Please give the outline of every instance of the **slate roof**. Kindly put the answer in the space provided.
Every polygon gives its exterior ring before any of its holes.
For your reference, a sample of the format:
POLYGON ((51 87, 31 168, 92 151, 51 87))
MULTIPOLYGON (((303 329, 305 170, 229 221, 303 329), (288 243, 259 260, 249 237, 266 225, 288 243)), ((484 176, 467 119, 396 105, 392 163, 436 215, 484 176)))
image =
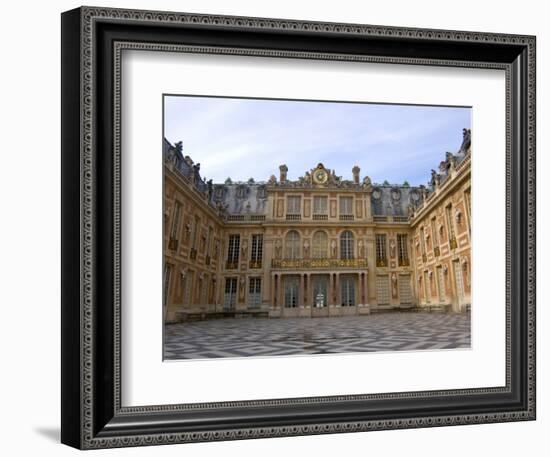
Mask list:
MULTIPOLYGON (((177 169, 194 184, 195 189, 207 197, 211 205, 220 209, 230 215, 266 214, 267 208, 267 182, 233 182, 228 180, 224 183, 213 184, 211 180, 207 182, 200 176, 200 164, 195 164, 189 156, 183 156, 181 142, 172 145, 168 140, 164 139, 163 144, 163 152, 165 160, 172 161, 177 169)), ((398 216, 407 217, 409 213, 409 206, 416 207, 422 203, 422 193, 429 194, 435 190, 435 186, 437 179, 441 185, 450 175, 451 162, 458 166, 469 153, 471 145, 471 129, 463 129, 463 141, 458 151, 454 153, 447 152, 443 161, 439 165, 438 170, 432 170, 431 178, 426 185, 412 187, 407 185, 373 184, 371 203, 373 216, 398 216)), ((339 185, 344 188, 353 187, 360 189, 361 185, 348 181, 341 181, 339 185)), ((289 182, 289 184, 300 187, 300 182, 289 182)))

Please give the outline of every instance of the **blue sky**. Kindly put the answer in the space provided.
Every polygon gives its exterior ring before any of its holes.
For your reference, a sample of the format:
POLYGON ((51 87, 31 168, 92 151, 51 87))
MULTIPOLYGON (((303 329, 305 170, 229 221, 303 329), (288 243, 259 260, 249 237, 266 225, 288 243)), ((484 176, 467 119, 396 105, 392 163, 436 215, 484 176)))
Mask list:
POLYGON ((437 168, 446 151, 457 152, 462 140, 462 129, 471 126, 471 108, 449 107, 344 103, 180 96, 165 96, 165 137, 172 143, 182 140, 184 154, 201 164, 201 175, 216 182, 223 182, 228 176, 234 181, 245 181, 252 177, 257 181, 265 181, 273 174, 278 177, 280 164, 287 163, 289 179, 296 179, 321 162, 344 179, 352 179, 351 170, 354 165, 360 165, 362 178, 367 174, 373 182, 403 183, 406 179, 412 186, 428 182, 431 168, 437 168))

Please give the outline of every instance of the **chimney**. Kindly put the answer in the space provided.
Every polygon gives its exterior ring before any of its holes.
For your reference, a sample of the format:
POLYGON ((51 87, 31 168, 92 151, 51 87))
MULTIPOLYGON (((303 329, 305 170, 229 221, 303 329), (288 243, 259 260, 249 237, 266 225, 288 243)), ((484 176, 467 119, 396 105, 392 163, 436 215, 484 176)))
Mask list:
POLYGON ((280 181, 281 183, 286 182, 287 178, 288 167, 284 164, 279 166, 280 174, 280 181))
POLYGON ((360 171, 360 170, 359 166, 356 165, 352 168, 353 180, 355 184, 359 184, 360 180, 360 175, 359 177, 360 171))

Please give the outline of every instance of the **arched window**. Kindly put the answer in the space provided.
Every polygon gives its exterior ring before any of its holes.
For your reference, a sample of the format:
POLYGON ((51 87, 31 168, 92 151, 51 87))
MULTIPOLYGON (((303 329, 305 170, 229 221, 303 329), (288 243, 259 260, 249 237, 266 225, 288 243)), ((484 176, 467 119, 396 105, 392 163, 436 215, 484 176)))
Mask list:
POLYGON ((319 259, 328 258, 328 237, 325 231, 318 231, 313 235, 313 239, 312 258, 319 259))
POLYGON ((298 232, 294 230, 292 230, 287 233, 285 240, 285 258, 290 259, 296 259, 300 258, 300 236, 298 232))
POLYGON ((353 259, 354 257, 353 242, 354 244, 354 237, 352 232, 348 230, 341 233, 340 240, 340 259, 353 259))

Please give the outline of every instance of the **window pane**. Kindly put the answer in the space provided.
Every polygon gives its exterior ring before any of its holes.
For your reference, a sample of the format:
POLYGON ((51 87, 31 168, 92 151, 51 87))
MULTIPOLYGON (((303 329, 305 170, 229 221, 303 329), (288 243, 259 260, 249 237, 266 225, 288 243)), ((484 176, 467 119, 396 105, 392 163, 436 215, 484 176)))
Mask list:
POLYGON ((317 231, 313 237, 313 258, 319 259, 328 257, 328 237, 326 233, 322 231, 317 231))
POLYGON ((327 214, 327 206, 328 208, 327 201, 327 197, 323 196, 317 196, 315 197, 314 198, 314 204, 313 213, 316 214, 323 214, 321 215, 327 214))
POLYGON ((340 242, 340 255, 341 259, 354 259, 353 252, 353 233, 350 231, 345 231, 341 233, 340 242))
POLYGON ((288 232, 285 239, 285 257, 289 259, 296 259, 300 258, 300 236, 297 231, 293 230, 288 232))

